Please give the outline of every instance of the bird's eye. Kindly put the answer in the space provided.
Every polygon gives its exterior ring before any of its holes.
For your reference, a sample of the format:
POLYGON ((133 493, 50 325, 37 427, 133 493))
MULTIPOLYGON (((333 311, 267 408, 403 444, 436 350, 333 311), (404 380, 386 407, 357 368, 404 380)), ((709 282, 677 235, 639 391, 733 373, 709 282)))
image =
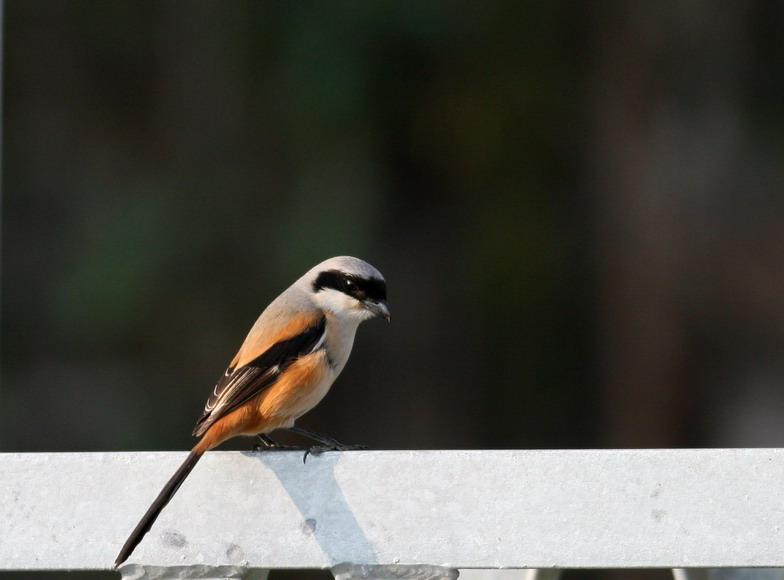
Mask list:
POLYGON ((354 292, 357 290, 357 286, 355 282, 351 280, 346 280, 346 289, 350 292, 354 292))

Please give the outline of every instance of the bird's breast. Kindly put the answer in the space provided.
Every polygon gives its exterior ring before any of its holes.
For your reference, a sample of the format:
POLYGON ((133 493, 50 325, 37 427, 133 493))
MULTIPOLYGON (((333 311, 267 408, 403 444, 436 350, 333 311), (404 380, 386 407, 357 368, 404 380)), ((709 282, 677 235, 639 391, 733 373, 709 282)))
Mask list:
POLYGON ((259 415, 265 419, 264 423, 271 428, 285 428, 293 425, 294 421, 317 405, 325 396, 337 375, 330 366, 323 348, 301 358, 289 366, 276 383, 262 393, 258 403, 259 415))

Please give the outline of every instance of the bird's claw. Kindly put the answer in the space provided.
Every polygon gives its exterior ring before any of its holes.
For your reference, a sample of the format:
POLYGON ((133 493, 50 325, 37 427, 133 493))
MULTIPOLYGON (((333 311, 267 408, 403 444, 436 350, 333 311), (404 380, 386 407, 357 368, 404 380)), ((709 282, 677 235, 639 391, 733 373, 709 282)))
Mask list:
POLYGON ((268 452, 291 451, 300 451, 307 450, 307 448, 300 446, 277 445, 273 446, 265 446, 260 444, 256 444, 252 447, 254 452, 268 452))

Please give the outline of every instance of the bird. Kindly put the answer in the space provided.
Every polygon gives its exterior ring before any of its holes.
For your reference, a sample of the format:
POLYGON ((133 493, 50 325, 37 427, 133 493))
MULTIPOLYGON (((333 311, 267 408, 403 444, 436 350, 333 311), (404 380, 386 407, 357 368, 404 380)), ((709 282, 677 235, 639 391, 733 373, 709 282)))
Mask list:
POLYGON ((390 319, 386 282, 378 270, 363 260, 348 255, 328 259, 316 265, 273 300, 260 315, 222 376, 218 379, 194 428, 193 435, 200 438, 183 463, 165 485, 122 547, 115 561, 115 569, 127 560, 205 452, 236 436, 258 436, 262 449, 288 449, 274 441, 268 434, 282 428, 303 435, 321 444, 308 448, 304 457, 326 451, 365 448, 360 446, 342 444, 333 439, 295 425, 295 421, 318 404, 326 394, 348 360, 359 323, 374 318, 390 319))

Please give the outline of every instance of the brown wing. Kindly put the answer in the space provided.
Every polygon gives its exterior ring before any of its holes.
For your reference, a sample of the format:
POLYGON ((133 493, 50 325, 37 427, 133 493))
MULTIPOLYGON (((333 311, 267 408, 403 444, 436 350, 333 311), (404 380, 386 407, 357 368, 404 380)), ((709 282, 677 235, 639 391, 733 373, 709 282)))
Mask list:
POLYGON ((302 356, 312 353, 323 345, 326 323, 326 318, 322 315, 312 320, 312 324, 294 336, 277 341, 251 361, 239 367, 229 367, 223 376, 217 382, 201 416, 195 426, 193 434, 199 437, 219 418, 234 410, 276 382, 281 374, 295 361, 302 356))

